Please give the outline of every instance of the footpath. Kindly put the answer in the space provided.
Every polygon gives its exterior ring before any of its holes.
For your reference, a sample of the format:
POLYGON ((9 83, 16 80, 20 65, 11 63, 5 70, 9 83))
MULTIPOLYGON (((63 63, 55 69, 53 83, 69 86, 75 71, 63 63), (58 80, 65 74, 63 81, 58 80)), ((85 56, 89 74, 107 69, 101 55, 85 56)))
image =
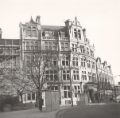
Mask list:
POLYGON ((37 108, 26 110, 16 111, 4 112, 0 112, 0 118, 56 118, 58 113, 59 115, 66 111, 66 109, 70 108, 70 106, 68 107, 60 107, 60 109, 55 111, 53 111, 47 112, 49 111, 45 112, 47 111, 40 112, 37 108))
POLYGON ((42 111, 44 112, 41 112, 36 108, 27 110, 16 111, 4 112, 0 112, 0 118, 56 118, 56 113, 59 111, 46 112, 42 111))
MULTIPOLYGON (((69 110, 74 108, 78 106, 70 107, 72 106, 67 106, 69 107, 60 107, 60 109, 55 111, 45 112, 47 111, 40 112, 37 108, 26 110, 17 111, 5 112, 0 112, 0 118, 62 118, 62 115, 69 110)), ((104 103, 96 103, 98 104, 92 103, 94 104, 87 104, 90 105, 104 105, 104 103)))

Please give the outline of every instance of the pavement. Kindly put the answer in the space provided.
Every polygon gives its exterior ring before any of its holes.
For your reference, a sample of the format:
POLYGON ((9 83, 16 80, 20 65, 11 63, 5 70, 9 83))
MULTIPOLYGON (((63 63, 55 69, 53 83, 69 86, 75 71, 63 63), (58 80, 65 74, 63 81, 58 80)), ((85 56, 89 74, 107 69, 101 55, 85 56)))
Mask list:
POLYGON ((55 111, 49 111, 51 112, 45 111, 40 112, 37 108, 35 108, 27 110, 14 111, 4 112, 0 112, 0 118, 55 118, 58 116, 55 114, 59 114, 62 113, 68 109, 69 108, 71 107, 69 106, 67 107, 60 107, 60 109, 55 111))
POLYGON ((56 115, 57 111, 47 112, 43 112, 45 111, 41 112, 36 108, 34 109, 25 110, 17 111, 5 112, 1 112, 0 114, 0 118, 56 118, 56 115))
POLYGON ((100 103, 96 103, 98 104, 92 103, 94 104, 82 105, 78 106, 68 109, 63 110, 65 111, 61 111, 57 112, 56 118, 120 118, 120 104, 112 103, 108 104, 100 103))
MULTIPOLYGON (((5 112, 0 112, 0 118, 68 118, 66 117, 71 118, 80 118, 81 115, 81 118, 91 118, 90 115, 91 113, 92 115, 93 116, 93 113, 97 115, 98 113, 100 116, 100 113, 105 113, 106 108, 108 113, 109 109, 109 108, 113 108, 111 107, 116 108, 116 106, 116 105, 107 105, 104 103, 91 103, 87 105, 83 105, 71 107, 72 106, 64 107, 60 107, 60 109, 55 111, 49 112, 45 112, 47 111, 40 112, 37 108, 26 110, 17 111, 5 112), (77 115, 79 116, 76 116, 77 115), (89 116, 86 116, 87 115, 89 116)), ((119 109, 120 108, 120 104, 119 103, 119 107, 117 105, 117 109, 118 107, 119 109)), ((114 108, 113 110, 113 111, 111 110, 109 111, 112 111, 112 114, 113 112, 114 114, 114 108)), ((93 118, 97 118, 98 117, 91 117, 93 118)), ((103 116, 99 118, 104 118, 103 116)), ((115 118, 117 118, 116 116, 115 118)))

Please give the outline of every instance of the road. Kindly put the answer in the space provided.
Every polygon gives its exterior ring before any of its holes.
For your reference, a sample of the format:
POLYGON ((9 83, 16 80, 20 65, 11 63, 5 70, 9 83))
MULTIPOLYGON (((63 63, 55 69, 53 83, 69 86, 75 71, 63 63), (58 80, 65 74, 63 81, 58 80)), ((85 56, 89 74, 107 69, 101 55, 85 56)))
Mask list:
POLYGON ((64 112, 61 113, 63 114, 59 114, 58 113, 57 118, 120 118, 120 104, 106 104, 104 105, 90 105, 84 106, 84 105, 80 107, 80 106, 72 108, 73 109, 69 109, 64 112))

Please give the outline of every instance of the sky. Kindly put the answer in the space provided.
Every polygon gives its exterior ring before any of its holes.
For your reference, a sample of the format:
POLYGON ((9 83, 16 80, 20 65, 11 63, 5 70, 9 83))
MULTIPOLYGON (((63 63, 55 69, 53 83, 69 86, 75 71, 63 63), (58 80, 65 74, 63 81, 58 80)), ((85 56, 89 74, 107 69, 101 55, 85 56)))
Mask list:
POLYGON ((0 0, 0 27, 2 28, 3 34, 3 38, 19 38, 19 24, 20 22, 24 23, 29 21, 31 16, 35 19, 37 15, 41 15, 41 24, 48 25, 64 25, 64 21, 68 19, 70 19, 74 20, 75 16, 77 17, 81 24, 83 28, 87 28, 86 29, 87 36, 91 43, 94 43, 95 47, 95 57, 101 57, 102 62, 103 61, 107 61, 112 67, 113 74, 117 80, 119 79, 120 81, 120 77, 116 77, 116 75, 120 75, 120 68, 119 70, 120 62, 120 29, 119 31, 120 25, 120 0, 0 0))

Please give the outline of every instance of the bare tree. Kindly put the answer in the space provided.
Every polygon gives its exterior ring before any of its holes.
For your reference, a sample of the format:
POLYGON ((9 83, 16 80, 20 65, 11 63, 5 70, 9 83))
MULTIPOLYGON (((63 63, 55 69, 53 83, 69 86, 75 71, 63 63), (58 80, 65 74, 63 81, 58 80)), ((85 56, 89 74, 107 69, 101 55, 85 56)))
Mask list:
POLYGON ((32 92, 35 88, 34 84, 26 77, 26 72, 24 71, 24 67, 22 68, 14 68, 14 71, 13 69, 10 75, 9 73, 9 77, 7 74, 7 78, 9 79, 12 86, 16 92, 18 96, 20 96, 22 104, 23 102, 23 94, 27 92, 32 92))
POLYGON ((37 101, 39 109, 40 110, 42 110, 42 93, 44 86, 44 85, 49 83, 52 87, 53 85, 57 80, 58 82, 58 78, 57 76, 55 81, 54 79, 52 83, 49 78, 49 76, 48 78, 45 74, 47 70, 52 70, 53 68, 52 69, 53 65, 57 62, 52 61, 56 54, 52 54, 54 53, 50 50, 51 51, 46 50, 48 51, 37 51, 39 52, 34 51, 32 52, 30 61, 27 64, 27 68, 29 75, 28 73, 28 78, 33 82, 36 88, 37 92, 37 100, 39 101, 37 101))
POLYGON ((14 94, 18 94, 16 95, 20 96, 21 100, 22 103, 23 101, 22 97, 25 92, 28 91, 32 91, 34 88, 34 84, 32 84, 32 83, 28 78, 27 80, 26 75, 25 66, 22 66, 22 68, 19 66, 15 66, 14 68, 10 67, 8 67, 5 63, 4 66, 5 64, 4 68, 1 68, 2 74, 1 72, 0 83, 1 81, 0 88, 2 89, 2 93, 4 93, 4 91, 8 91, 11 95, 14 94))
POLYGON ((1 94, 13 94, 13 91, 12 93, 10 83, 9 79, 6 78, 6 74, 10 75, 9 74, 10 69, 7 67, 7 65, 6 60, 2 61, 0 61, 0 67, 1 65, 0 72, 0 90, 1 94))

